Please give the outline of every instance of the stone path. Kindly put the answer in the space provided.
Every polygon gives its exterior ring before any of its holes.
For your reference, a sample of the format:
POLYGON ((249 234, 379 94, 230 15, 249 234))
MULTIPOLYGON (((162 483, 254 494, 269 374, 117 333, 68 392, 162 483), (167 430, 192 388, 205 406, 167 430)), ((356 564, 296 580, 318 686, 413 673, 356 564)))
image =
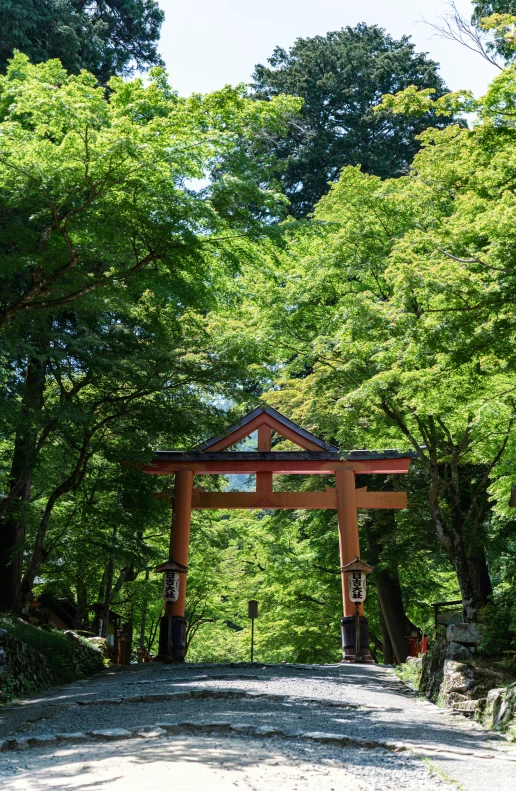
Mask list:
POLYGON ((71 684, 0 711, 0 777, 9 791, 42 791, 46 789, 88 790, 92 788, 139 789, 148 782, 170 780, 185 790, 281 788, 285 791, 328 791, 351 782, 361 791, 423 787, 434 791, 449 787, 449 780, 465 791, 483 791, 495 783, 498 791, 516 790, 516 747, 499 735, 486 732, 477 724, 420 700, 388 669, 376 666, 304 666, 300 665, 184 666, 141 665, 71 684))

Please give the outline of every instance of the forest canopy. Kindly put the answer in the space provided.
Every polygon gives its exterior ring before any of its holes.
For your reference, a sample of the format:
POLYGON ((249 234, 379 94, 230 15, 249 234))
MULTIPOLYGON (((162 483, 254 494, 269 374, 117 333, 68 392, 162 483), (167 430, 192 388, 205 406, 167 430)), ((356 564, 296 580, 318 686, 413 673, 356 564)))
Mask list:
MULTIPOLYGON (((514 512, 508 505, 515 474, 516 186, 515 65, 502 69, 483 97, 447 90, 436 66, 405 37, 397 42, 380 28, 363 25, 296 42, 289 52, 276 49, 267 67, 257 65, 253 84, 183 98, 172 88, 153 47, 162 21, 155 2, 143 2, 91 4, 89 22, 105 36, 95 53, 46 45, 36 53, 28 26, 5 46, 5 73, 0 75, 0 444, 0 609, 28 616, 64 597, 75 603, 75 628, 91 632, 112 606, 155 649, 163 605, 160 578, 153 570, 168 554, 173 479, 141 473, 155 449, 189 449, 259 405, 270 405, 343 450, 396 448, 417 455, 407 476, 357 476, 357 485, 385 491, 407 489, 409 508, 398 511, 363 510, 359 519, 361 558, 374 567, 366 606, 374 655, 390 663, 407 658, 406 630, 433 633, 433 602, 461 598, 465 620, 486 624, 486 647, 516 649, 514 512), (148 22, 145 47, 121 59, 110 49, 110 21, 128 25, 134 15, 148 22), (130 69, 154 64, 145 77, 129 78, 130 69)), ((218 661, 248 658, 247 599, 260 600, 257 656, 273 661, 327 662, 338 659, 342 608, 337 519, 335 511, 194 512, 186 605, 188 658, 218 661)), ((275 490, 316 491, 332 485, 331 476, 274 476, 275 490)), ((254 480, 198 475, 195 484, 211 491, 254 487, 254 480)), ((289 443, 273 434, 273 450, 289 450, 289 443)), ((238 447, 256 449, 256 436, 238 447)), ((61 5, 78 15, 78 3, 61 5)))
POLYGON ((100 81, 105 83, 113 75, 129 75, 136 69, 143 69, 163 64, 157 48, 164 14, 155 0, 94 0, 86 3, 81 0, 0 0, 0 71, 5 72, 14 50, 19 50, 28 56, 34 64, 58 57, 68 72, 78 73, 82 68, 94 73, 100 81))

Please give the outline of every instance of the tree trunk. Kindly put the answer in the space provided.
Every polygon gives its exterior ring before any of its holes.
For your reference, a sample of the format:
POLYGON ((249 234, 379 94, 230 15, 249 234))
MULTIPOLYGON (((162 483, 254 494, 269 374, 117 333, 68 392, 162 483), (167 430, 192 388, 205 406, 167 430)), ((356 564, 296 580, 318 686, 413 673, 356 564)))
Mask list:
POLYGON ((106 590, 103 609, 102 626, 102 635, 100 636, 107 638, 108 634, 109 615, 113 589, 113 580, 114 566, 117 531, 117 525, 116 522, 113 528, 112 540, 106 575, 106 590))
POLYGON ((407 638, 407 632, 410 626, 410 622, 405 613, 399 578, 388 571, 378 571, 376 575, 376 586, 383 616, 394 654, 394 658, 397 663, 405 662, 409 653, 407 638))
POLYGON ((475 587, 478 591, 484 606, 493 594, 493 589, 490 577, 485 551, 481 550, 468 557, 468 564, 470 571, 470 575, 474 581, 475 587))
POLYGON ((480 609, 487 603, 487 599, 493 592, 484 551, 477 551, 468 556, 463 535, 463 531, 453 530, 452 537, 452 550, 450 557, 455 568, 460 589, 463 606, 463 615, 465 622, 478 622, 480 609))
MULTIPOLYGON (((397 568, 393 566, 388 569, 381 569, 381 560, 386 547, 396 541, 396 522, 395 513, 391 511, 370 511, 364 520, 363 525, 367 543, 367 561, 374 567, 380 567, 375 573, 375 581, 381 612, 381 625, 385 660, 387 664, 401 663, 405 661, 409 652, 407 637, 407 632, 411 625, 404 608, 397 568)), ((373 488, 387 491, 392 489, 392 483, 388 481, 378 481, 376 476, 364 477, 364 481, 373 488)))
POLYGON ((88 614, 87 591, 86 585, 83 577, 78 573, 76 580, 77 608, 76 606, 75 629, 88 629, 88 614))
POLYGON ((0 524, 0 611, 11 611, 15 609, 21 582, 23 549, 25 538, 27 511, 31 488, 31 473, 35 463, 37 434, 37 419, 42 409, 45 384, 46 361, 31 357, 28 364, 22 401, 20 423, 16 432, 14 449, 10 472, 8 497, 12 498, 0 524))
POLYGON ((461 436, 457 437, 455 432, 447 427, 442 417, 436 417, 432 414, 424 415, 414 413, 420 434, 420 438, 412 433, 395 402, 382 400, 382 408, 418 452, 420 460, 430 477, 428 500, 429 509, 439 545, 448 555, 456 571, 463 602, 463 614, 466 622, 474 622, 478 620, 480 610, 492 593, 492 586, 486 561, 484 548, 485 536, 484 526, 489 507, 489 501, 487 489, 492 470, 504 454, 515 420, 514 414, 509 421, 504 437, 489 463, 478 465, 464 463, 464 457, 471 445, 471 429, 474 417, 469 416, 461 436), (439 461, 444 456, 448 457, 448 462, 439 461), (441 508, 443 502, 448 508, 441 508))
POLYGON ((83 442, 80 454, 72 471, 68 476, 52 493, 49 497, 39 524, 32 552, 20 585, 16 605, 16 610, 21 613, 27 605, 36 574, 44 561, 47 554, 44 544, 48 527, 54 506, 61 496, 72 490, 74 486, 81 482, 85 472, 85 466, 89 457, 87 452, 90 438, 88 434, 83 442))
POLYGON ((393 651, 392 644, 383 613, 380 607, 380 624, 382 636, 382 641, 383 663, 391 665, 395 664, 394 652, 393 651))

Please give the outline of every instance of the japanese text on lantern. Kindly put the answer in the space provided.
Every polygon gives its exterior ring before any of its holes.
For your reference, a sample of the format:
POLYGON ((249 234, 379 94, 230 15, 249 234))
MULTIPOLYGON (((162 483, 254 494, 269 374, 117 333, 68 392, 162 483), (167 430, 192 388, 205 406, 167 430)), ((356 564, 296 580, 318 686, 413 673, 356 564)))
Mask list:
POLYGON ((349 596, 352 601, 359 602, 363 602, 366 597, 366 576, 364 573, 357 571, 353 571, 348 576, 348 584, 349 596))
POLYGON ((180 574, 174 571, 167 571, 164 573, 163 584, 163 600, 170 602, 174 602, 178 599, 180 582, 180 574))

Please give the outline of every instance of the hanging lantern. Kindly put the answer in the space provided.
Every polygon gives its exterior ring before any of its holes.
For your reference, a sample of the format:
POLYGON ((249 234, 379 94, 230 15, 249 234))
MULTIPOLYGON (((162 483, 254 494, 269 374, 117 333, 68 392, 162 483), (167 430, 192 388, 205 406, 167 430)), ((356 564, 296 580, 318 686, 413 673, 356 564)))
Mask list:
POLYGON ((180 574, 176 571, 168 570, 164 572, 163 579, 163 599, 168 602, 176 602, 179 596, 180 580, 180 574))
POLYGON ((366 598, 366 575, 372 571, 372 567, 355 557, 355 560, 347 564, 341 568, 342 573, 346 573, 348 580, 348 592, 350 600, 358 604, 362 603, 366 598))
POLYGON ((180 589, 180 575, 187 573, 187 567, 182 565, 171 559, 156 568, 156 572, 163 573, 163 589, 162 593, 164 601, 168 603, 172 603, 178 600, 180 589))
POLYGON ((366 597, 366 574, 360 571, 353 571, 348 573, 348 590, 351 601, 358 602, 363 602, 366 597))

